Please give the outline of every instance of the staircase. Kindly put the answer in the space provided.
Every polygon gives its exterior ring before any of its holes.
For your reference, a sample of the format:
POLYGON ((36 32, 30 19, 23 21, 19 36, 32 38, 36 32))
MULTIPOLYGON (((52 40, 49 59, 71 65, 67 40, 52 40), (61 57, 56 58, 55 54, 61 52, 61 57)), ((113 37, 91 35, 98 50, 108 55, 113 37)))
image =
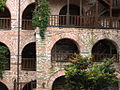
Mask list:
POLYGON ((107 7, 109 7, 113 9, 120 9, 120 0, 98 0, 100 3, 107 7))
MULTIPOLYGON (((98 3, 98 12, 97 10, 98 14, 98 17, 102 15, 109 10, 108 9, 108 8, 103 5, 104 4, 98 3)), ((96 16, 96 4, 93 4, 87 11, 85 14, 87 16, 96 16)))

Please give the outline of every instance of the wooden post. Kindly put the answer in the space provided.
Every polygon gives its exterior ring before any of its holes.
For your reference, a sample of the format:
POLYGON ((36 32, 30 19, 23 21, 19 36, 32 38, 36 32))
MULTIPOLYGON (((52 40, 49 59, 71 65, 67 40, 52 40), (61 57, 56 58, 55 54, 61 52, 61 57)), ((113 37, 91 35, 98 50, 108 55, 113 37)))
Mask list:
POLYGON ((97 19, 95 19, 96 23, 95 26, 97 29, 98 25, 98 0, 96 0, 96 14, 95 18, 97 19))
POLYGON ((109 23, 109 27, 112 27, 112 23, 113 21, 112 18, 113 20, 112 15, 113 17, 112 12, 112 5, 113 7, 112 2, 109 3, 111 3, 110 8, 110 18, 109 23))
POLYGON ((82 6, 83 8, 82 3, 83 5, 82 0, 80 0, 80 26, 81 26, 83 22, 82 21, 83 18, 82 15, 83 17, 82 12, 82 6))
POLYGON ((70 15, 69 10, 69 0, 67 0, 67 22, 66 20, 67 27, 69 24, 69 20, 70 17, 69 13, 70 15))

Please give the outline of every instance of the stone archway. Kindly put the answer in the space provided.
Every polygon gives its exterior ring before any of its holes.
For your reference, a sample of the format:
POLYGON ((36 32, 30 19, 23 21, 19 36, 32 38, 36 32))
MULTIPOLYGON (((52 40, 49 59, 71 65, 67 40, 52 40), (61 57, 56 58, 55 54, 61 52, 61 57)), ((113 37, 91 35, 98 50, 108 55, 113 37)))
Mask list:
POLYGON ((51 51, 51 61, 62 62, 63 61, 67 61, 68 58, 75 53, 79 53, 79 50, 76 44, 73 40, 65 38, 63 39, 61 39, 55 43, 51 51))
POLYGON ((100 40, 93 46, 92 50, 92 54, 95 60, 95 61, 99 61, 105 58, 112 58, 113 56, 117 57, 115 58, 118 59, 118 53, 116 45, 113 43, 113 41, 105 39, 101 39, 103 40, 100 40))
POLYGON ((66 81, 64 80, 66 80, 64 76, 59 76, 61 77, 56 78, 54 82, 53 81, 52 90, 68 90, 68 88, 66 84, 66 81))
POLYGON ((11 14, 8 8, 6 6, 3 11, 0 11, 0 28, 3 29, 11 29, 11 14))
POLYGON ((29 71, 35 71, 36 69, 36 44, 37 43, 33 42, 28 44, 23 48, 22 55, 22 60, 21 67, 22 65, 22 70, 29 70, 27 71, 31 70, 29 71))
POLYGON ((32 14, 35 8, 35 3, 31 3, 33 4, 28 5, 24 11, 22 15, 22 29, 27 30, 33 30, 32 23, 32 14))

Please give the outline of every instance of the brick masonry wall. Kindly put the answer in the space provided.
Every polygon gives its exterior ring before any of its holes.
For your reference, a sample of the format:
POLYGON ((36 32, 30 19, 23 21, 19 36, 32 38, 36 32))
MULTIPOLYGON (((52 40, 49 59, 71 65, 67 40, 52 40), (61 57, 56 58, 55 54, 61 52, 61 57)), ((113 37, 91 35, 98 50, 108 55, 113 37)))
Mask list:
MULTIPOLYGON (((46 34, 46 38, 45 40, 41 40, 39 36, 39 33, 36 34, 37 46, 37 72, 38 88, 40 88, 41 88, 43 83, 45 83, 45 90, 51 90, 52 86, 53 83, 56 78, 64 75, 64 68, 59 67, 53 67, 51 61, 51 52, 52 48, 57 41, 61 39, 67 38, 75 41, 79 49, 81 54, 87 56, 87 55, 91 55, 91 51, 94 44, 100 40, 105 39, 111 40, 116 46, 119 54, 119 50, 120 42, 119 44, 120 34, 119 36, 120 31, 119 30, 109 29, 94 29, 76 28, 61 28, 53 27, 55 28, 49 27, 48 26, 46 34)), ((119 66, 119 63, 115 65, 119 66)), ((37 89, 39 90, 41 89, 37 89)))
MULTIPOLYGON (((120 37, 120 32, 119 30, 109 29, 95 29, 75 28, 60 28, 56 27, 52 28, 53 27, 48 27, 45 35, 46 39, 42 41, 39 35, 39 31, 37 28, 34 32, 34 30, 21 30, 21 35, 20 50, 20 54, 21 54, 24 47, 28 44, 32 42, 36 42, 37 60, 37 71, 21 71, 21 67, 20 70, 20 82, 28 82, 32 80, 37 80, 37 90, 51 90, 53 82, 55 81, 55 79, 59 77, 64 75, 64 71, 62 67, 53 67, 51 63, 51 50, 55 43, 59 40, 65 38, 71 39, 71 40, 75 41, 76 44, 79 50, 82 55, 91 55, 91 50, 94 44, 98 41, 102 39, 108 39, 113 41, 117 48, 119 54, 120 50, 119 48, 120 44, 120 41, 119 43, 120 37)), ((18 20, 18 0, 7 0, 6 6, 7 6, 10 11, 11 15, 12 23, 11 22, 12 28, 12 30, 0 30, 0 42, 4 43, 5 44, 9 47, 11 54, 11 67, 10 71, 5 71, 4 76, 4 78, 0 80, 0 82, 2 82, 10 89, 8 90, 13 90, 13 82, 16 78, 17 74, 17 36, 18 20)), ((49 0, 50 4, 51 12, 51 14, 56 15, 54 14, 58 15, 61 8, 65 5, 66 5, 66 0, 49 0)), ((26 7, 30 4, 35 2, 35 0, 21 0, 21 2, 20 19, 22 16, 22 14, 26 7)), ((79 0, 70 0, 71 2, 69 3, 74 4, 79 6, 79 0)), ((84 7, 84 9, 86 8, 88 7, 84 7)), ((119 65, 120 64, 116 65, 119 66, 119 65)), ((21 64, 21 59, 20 62, 21 64)))

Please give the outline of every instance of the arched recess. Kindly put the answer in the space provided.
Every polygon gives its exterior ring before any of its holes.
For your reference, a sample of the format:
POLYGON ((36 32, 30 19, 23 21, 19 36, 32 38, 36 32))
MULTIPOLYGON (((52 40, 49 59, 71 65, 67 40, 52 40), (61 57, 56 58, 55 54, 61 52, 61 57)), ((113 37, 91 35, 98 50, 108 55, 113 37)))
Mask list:
POLYGON ((65 80, 66 80, 64 76, 59 76, 61 77, 56 78, 54 82, 53 81, 52 90, 68 90, 68 88, 65 80))
POLYGON ((6 65, 5 66, 5 70, 10 70, 10 51, 8 47, 3 43, 0 42, 0 51, 1 49, 0 53, 2 56, 3 54, 5 59, 6 65))
POLYGON ((22 90, 32 90, 36 89, 36 80, 32 81, 26 84, 25 85, 22 90))
POLYGON ((1 82, 0 83, 0 89, 3 90, 9 90, 7 86, 1 82))
POLYGON ((63 7, 61 9, 59 13, 59 25, 67 25, 65 24, 74 25, 79 25, 80 23, 80 18, 78 17, 80 14, 80 7, 76 5, 70 4, 69 7, 69 16, 66 15, 68 15, 67 10, 67 5, 66 5, 63 7))
POLYGON ((64 38, 65 39, 61 39, 55 43, 51 51, 51 61, 54 62, 63 62, 67 61, 68 58, 75 53, 79 53, 79 50, 75 42, 76 41, 74 41, 70 39, 64 38))
POLYGON ((6 6, 4 9, 5 10, 0 11, 0 29, 11 29, 11 15, 9 10, 6 6))
POLYGON ((64 76, 65 74, 64 70, 60 70, 56 72, 50 77, 50 78, 47 83, 47 87, 52 90, 52 88, 53 84, 56 79, 57 78, 61 76, 64 76))
POLYGON ((36 69, 36 44, 37 43, 33 42, 28 44, 23 48, 22 55, 22 63, 21 64, 22 70, 26 70, 35 71, 36 69))
POLYGON ((99 40, 93 47, 92 50, 92 54, 93 56, 95 61, 100 61, 104 59, 105 58, 110 58, 114 56, 118 61, 118 55, 117 46, 113 41, 106 39, 101 39, 103 40, 99 40))
POLYGON ((22 19, 22 29, 25 30, 33 30, 32 23, 32 15, 35 8, 35 3, 31 3, 33 4, 28 5, 24 11, 23 10, 22 19))

